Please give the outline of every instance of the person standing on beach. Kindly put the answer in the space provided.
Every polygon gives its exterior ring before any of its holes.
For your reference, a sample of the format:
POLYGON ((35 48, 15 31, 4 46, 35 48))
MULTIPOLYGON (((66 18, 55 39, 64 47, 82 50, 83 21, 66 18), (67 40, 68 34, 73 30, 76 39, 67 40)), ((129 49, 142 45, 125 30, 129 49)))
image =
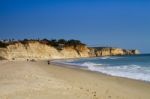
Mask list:
POLYGON ((48 66, 50 63, 50 61, 48 61, 48 66))

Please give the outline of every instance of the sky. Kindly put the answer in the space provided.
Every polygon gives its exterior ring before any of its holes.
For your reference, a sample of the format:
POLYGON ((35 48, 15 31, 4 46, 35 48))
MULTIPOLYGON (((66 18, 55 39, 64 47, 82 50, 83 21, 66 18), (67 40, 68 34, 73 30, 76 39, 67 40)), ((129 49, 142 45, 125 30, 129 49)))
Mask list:
POLYGON ((88 44, 90 46, 104 46, 119 47, 129 49, 139 49, 143 53, 150 53, 150 0, 0 0, 0 39, 5 39, 12 38, 16 39, 33 38, 37 38, 58 39, 62 38, 67 39, 76 39, 80 40, 84 43, 88 44))

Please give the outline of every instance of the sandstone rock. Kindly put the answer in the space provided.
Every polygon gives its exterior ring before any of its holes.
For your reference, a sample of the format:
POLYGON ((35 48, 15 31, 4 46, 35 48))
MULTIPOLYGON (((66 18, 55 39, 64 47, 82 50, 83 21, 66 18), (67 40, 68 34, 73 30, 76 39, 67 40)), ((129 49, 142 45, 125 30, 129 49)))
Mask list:
POLYGON ((22 60, 31 59, 52 59, 69 58, 73 58, 90 57, 103 56, 120 55, 126 55, 139 54, 139 51, 137 50, 127 50, 119 48, 108 48, 104 47, 90 48, 86 47, 88 46, 83 45, 69 46, 65 46, 63 49, 59 50, 56 48, 52 46, 40 43, 41 42, 35 41, 37 42, 31 42, 24 44, 19 42, 12 44, 9 45, 5 48, 0 48, 0 57, 6 59, 10 60, 19 59, 24 59, 22 60))

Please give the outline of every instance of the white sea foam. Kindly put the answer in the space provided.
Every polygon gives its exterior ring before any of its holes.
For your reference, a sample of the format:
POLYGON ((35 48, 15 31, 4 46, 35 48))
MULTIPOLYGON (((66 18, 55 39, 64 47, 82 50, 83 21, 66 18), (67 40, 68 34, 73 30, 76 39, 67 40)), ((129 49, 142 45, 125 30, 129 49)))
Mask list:
POLYGON ((67 60, 60 60, 56 62, 70 65, 73 65, 77 67, 81 67, 86 68, 92 71, 95 71, 103 73, 114 76, 124 77, 134 79, 148 81, 150 81, 150 60, 149 62, 150 57, 148 56, 137 56, 132 57, 128 56, 124 57, 118 56, 120 57, 116 56, 114 57, 113 55, 112 57, 106 56, 108 57, 103 57, 91 58, 83 59, 73 60, 75 59, 67 60))
POLYGON ((112 57, 106 56, 104 57, 99 58, 102 59, 117 59, 122 57, 112 57))
POLYGON ((129 78, 134 79, 148 81, 150 81, 150 68, 144 67, 146 68, 136 65, 132 64, 134 65, 114 66, 110 66, 106 64, 97 64, 90 62, 86 62, 82 64, 75 64, 77 65, 84 66, 82 67, 87 67, 89 70, 94 71, 95 71, 107 74, 112 76, 116 76, 129 78))

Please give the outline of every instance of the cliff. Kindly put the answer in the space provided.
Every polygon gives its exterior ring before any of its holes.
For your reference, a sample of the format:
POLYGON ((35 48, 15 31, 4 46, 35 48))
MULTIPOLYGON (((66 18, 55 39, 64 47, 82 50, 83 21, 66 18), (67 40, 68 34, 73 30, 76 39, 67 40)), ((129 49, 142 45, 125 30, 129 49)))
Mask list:
POLYGON ((31 42, 23 43, 19 42, 10 44, 5 47, 1 47, 0 50, 0 58, 2 59, 6 59, 10 60, 15 59, 49 59, 54 59, 69 58, 73 58, 90 57, 106 56, 117 55, 131 55, 140 53, 137 51, 139 50, 128 50, 117 48, 107 48, 103 47, 95 48, 89 48, 85 45, 81 44, 75 45, 64 46, 60 48, 49 45, 36 41, 29 41, 31 42))
POLYGON ((130 50, 118 48, 106 47, 93 47, 95 48, 90 48, 91 52, 94 52, 90 55, 93 56, 98 56, 96 57, 101 56, 109 56, 122 55, 132 55, 141 53, 137 50, 130 50))

